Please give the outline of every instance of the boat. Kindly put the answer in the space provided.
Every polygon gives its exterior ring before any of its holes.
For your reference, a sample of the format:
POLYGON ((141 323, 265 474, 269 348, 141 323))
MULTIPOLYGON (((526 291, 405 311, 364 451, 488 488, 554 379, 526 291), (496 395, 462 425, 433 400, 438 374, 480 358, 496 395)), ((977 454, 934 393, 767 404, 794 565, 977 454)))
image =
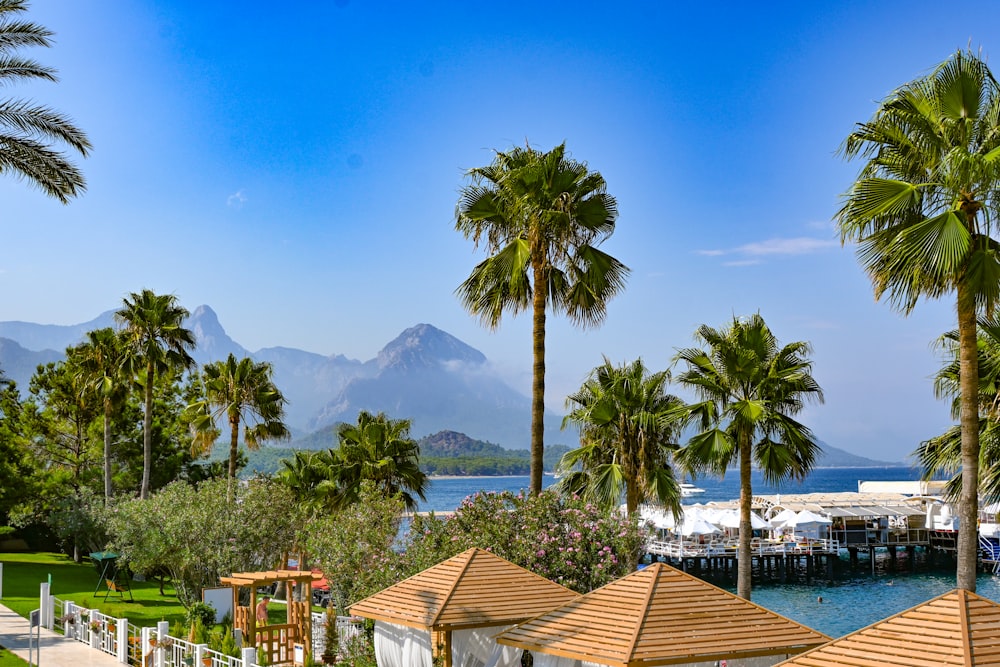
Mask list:
POLYGON ((687 497, 698 494, 705 493, 705 489, 700 488, 689 482, 683 482, 680 484, 681 496, 683 497, 687 497))

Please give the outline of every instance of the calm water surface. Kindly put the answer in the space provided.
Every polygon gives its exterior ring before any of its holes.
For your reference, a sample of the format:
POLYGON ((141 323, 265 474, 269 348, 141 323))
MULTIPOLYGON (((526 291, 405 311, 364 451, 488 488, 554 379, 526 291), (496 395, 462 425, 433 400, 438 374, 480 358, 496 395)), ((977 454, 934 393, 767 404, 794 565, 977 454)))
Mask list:
MULTIPOLYGON (((877 561, 876 574, 872 575, 864 555, 858 571, 851 572, 845 557, 833 581, 815 580, 811 583, 759 584, 753 589, 752 601, 833 637, 842 636, 949 591, 955 587, 954 562, 939 555, 933 569, 919 558, 915 573, 911 573, 906 562, 900 562, 898 571, 891 572, 885 559, 877 561)), ((918 472, 913 468, 889 467, 885 468, 834 468, 814 470, 803 483, 786 483, 778 487, 768 486, 755 471, 753 481, 754 494, 799 493, 857 491, 859 481, 894 481, 919 479, 918 472)), ((530 484, 527 476, 510 477, 442 478, 431 480, 427 501, 419 509, 440 511, 453 510, 468 496, 478 491, 523 491, 530 484)), ((707 492, 685 499, 685 503, 734 500, 739 496, 738 475, 734 473, 722 478, 698 478, 693 482, 707 492)), ((984 573, 977 581, 977 594, 1000 603, 1000 577, 984 573)), ((546 475, 543 484, 547 487, 556 480, 546 475)))

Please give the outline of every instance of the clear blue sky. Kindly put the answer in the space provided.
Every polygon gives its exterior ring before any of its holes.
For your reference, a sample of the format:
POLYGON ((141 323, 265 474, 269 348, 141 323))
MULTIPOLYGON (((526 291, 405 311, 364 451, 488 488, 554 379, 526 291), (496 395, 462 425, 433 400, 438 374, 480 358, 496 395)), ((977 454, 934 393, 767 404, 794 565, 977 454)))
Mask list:
POLYGON ((565 140, 573 156, 601 172, 620 205, 617 233, 603 247, 633 269, 627 291, 613 302, 602 328, 582 331, 550 318, 547 403, 556 410, 604 355, 619 363, 641 356, 652 369, 664 369, 701 323, 722 327, 734 316, 759 311, 782 342, 807 339, 814 345, 815 375, 826 392, 826 405, 810 407, 802 417, 826 443, 871 457, 898 460, 951 424, 946 406, 934 398, 930 378, 940 362, 930 344, 955 324, 951 302, 923 303, 909 319, 876 302, 851 248, 841 248, 831 220, 858 167, 834 155, 841 141, 888 93, 969 44, 996 58, 1000 4, 990 2, 684 3, 379 3, 356 0, 233 3, 186 0, 33 0, 29 17, 56 31, 56 46, 31 55, 59 70, 61 82, 8 88, 3 94, 32 97, 71 115, 95 143, 92 157, 82 162, 90 190, 66 207, 9 177, 0 178, 6 232, 0 266, 0 319, 72 325, 119 306, 126 293, 146 288, 175 294, 188 309, 209 303, 233 338, 251 350, 280 345, 367 359, 409 325, 429 322, 484 352, 515 387, 529 393, 530 323, 524 315, 490 333, 465 313, 452 292, 481 256, 454 229, 454 207, 466 170, 525 140, 544 151, 565 140))

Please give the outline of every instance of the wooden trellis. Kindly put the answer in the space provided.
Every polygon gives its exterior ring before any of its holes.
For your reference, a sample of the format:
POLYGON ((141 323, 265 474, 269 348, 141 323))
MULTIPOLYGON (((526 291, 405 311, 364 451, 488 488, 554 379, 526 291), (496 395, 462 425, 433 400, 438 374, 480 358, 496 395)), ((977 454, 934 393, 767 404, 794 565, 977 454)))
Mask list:
POLYGON ((312 582, 321 575, 295 570, 274 570, 270 571, 235 573, 229 577, 220 577, 220 583, 233 589, 234 628, 239 628, 243 634, 246 646, 263 647, 268 664, 273 665, 292 663, 292 646, 297 643, 302 644, 307 655, 311 652, 311 616, 312 582), (256 620, 257 592, 259 588, 269 586, 280 582, 286 583, 288 601, 286 607, 286 623, 258 626, 256 620), (293 601, 291 592, 295 583, 304 586, 302 601, 293 601), (249 606, 239 605, 241 588, 248 588, 250 596, 249 606))

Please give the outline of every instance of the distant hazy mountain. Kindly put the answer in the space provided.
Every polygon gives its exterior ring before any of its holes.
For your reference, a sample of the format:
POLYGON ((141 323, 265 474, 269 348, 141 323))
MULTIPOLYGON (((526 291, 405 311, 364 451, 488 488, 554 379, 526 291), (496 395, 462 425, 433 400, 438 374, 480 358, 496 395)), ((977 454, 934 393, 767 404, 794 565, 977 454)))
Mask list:
MULTIPOLYGON (((193 310, 186 324, 194 333, 199 344, 193 356, 201 363, 223 359, 230 353, 272 363, 275 382, 289 401, 286 421, 294 433, 310 433, 299 447, 332 447, 336 441, 331 426, 340 421, 355 423, 359 410, 384 411, 391 417, 411 419, 411 435, 415 438, 442 431, 458 431, 470 440, 494 443, 508 449, 528 449, 530 444, 530 399, 504 383, 481 352, 429 324, 415 325, 384 346, 375 358, 364 362, 337 355, 325 356, 292 348, 272 347, 250 353, 227 335, 212 308, 203 305, 193 310)), ((63 359, 65 347, 80 343, 90 330, 114 325, 111 310, 88 322, 72 326, 44 325, 22 322, 0 322, 0 369, 25 392, 37 365, 63 359)), ((858 456, 821 442, 824 451, 816 465, 834 467, 895 465, 858 456)), ((546 444, 577 446, 576 433, 559 430, 560 418, 550 413, 546 418, 546 444)))
POLYGON ((825 442, 819 441, 823 451, 815 463, 815 467, 880 467, 899 466, 902 462, 889 462, 872 459, 852 454, 844 450, 831 446, 825 442))
MULTIPOLYGON (((361 409, 408 417, 412 420, 412 434, 417 435, 443 430, 459 431, 475 438, 496 442, 508 448, 528 448, 530 441, 530 399, 509 387, 493 371, 482 354, 454 337, 428 324, 420 324, 405 331, 383 348, 376 358, 372 375, 355 377, 320 411, 310 425, 310 431, 340 421, 353 422, 361 409)), ((550 443, 572 441, 573 434, 559 431, 560 418, 550 414, 546 421, 546 438, 550 443)))
MULTIPOLYGON (((505 384, 493 370, 483 354, 450 335, 426 323, 409 328, 384 347, 374 359, 364 362, 337 355, 325 356, 291 348, 271 347, 251 353, 228 336, 213 310, 205 304, 194 309, 185 324, 195 335, 198 345, 192 356, 200 363, 225 359, 230 353, 272 363, 275 383, 287 397, 286 420, 293 432, 309 433, 340 421, 355 422, 359 410, 383 411, 392 417, 411 419, 413 437, 445 429, 459 430, 478 438, 516 449, 529 447, 530 399, 505 384)), ((24 322, 0 322, 0 337, 6 332, 8 340, 0 339, 0 368, 25 391, 37 364, 63 359, 65 348, 80 343, 90 330, 114 325, 112 310, 89 322, 70 326, 32 324, 24 322)), ((559 417, 550 414, 547 420, 547 442, 573 442, 575 435, 559 431, 559 417)), ((318 435, 313 445, 328 441, 329 435, 318 435)))
POLYGON ((27 393, 29 381, 34 374, 38 365, 59 361, 64 358, 64 353, 49 349, 36 351, 27 349, 15 341, 8 338, 0 338, 0 369, 7 378, 15 382, 22 395, 27 393))

